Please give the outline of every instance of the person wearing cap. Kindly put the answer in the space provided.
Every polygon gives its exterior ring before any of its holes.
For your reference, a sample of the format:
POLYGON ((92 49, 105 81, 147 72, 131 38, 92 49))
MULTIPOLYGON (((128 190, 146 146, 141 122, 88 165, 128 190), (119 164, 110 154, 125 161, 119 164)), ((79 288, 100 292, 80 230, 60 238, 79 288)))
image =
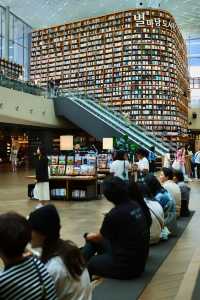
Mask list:
POLYGON ((89 275, 85 266, 85 262, 78 247, 71 241, 65 241, 60 238, 60 217, 54 205, 46 205, 32 212, 29 217, 28 221, 32 231, 32 237, 31 242, 32 248, 41 248, 41 260, 46 266, 48 271, 55 281, 58 300, 91 300, 92 292, 89 275))

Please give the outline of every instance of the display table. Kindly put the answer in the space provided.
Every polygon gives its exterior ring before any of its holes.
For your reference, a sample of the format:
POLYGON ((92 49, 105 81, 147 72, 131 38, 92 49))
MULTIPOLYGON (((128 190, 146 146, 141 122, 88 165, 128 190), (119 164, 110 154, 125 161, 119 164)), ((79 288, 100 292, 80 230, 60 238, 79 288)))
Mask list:
POLYGON ((110 169, 106 168, 107 169, 99 168, 97 170, 98 174, 110 174, 110 169))
MULTIPOLYGON (((49 179, 50 190, 55 189, 64 188, 66 191, 66 196, 64 197, 67 201, 73 199, 72 195, 72 191, 77 189, 81 189, 86 191, 86 195, 85 200, 93 200, 98 198, 97 185, 97 177, 95 176, 80 176, 76 175, 78 176, 50 176, 49 179)), ((35 180, 35 176, 27 176, 26 178, 30 179, 35 180)), ((52 201, 53 200, 55 198, 51 197, 52 201)))

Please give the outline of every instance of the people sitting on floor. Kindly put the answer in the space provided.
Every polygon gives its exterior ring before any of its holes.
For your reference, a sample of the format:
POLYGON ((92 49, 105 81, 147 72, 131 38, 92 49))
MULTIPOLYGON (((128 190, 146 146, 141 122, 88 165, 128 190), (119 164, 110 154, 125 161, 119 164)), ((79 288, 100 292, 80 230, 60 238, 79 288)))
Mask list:
POLYGON ((86 268, 84 259, 78 247, 72 241, 63 241, 60 237, 60 218, 54 205, 47 205, 38 209, 31 213, 28 220, 32 231, 32 238, 31 240, 32 248, 42 248, 41 257, 41 261, 45 264, 48 271, 55 283, 58 300, 91 300, 92 295, 90 280, 88 272, 86 268))
POLYGON ((153 200, 153 198, 149 189, 146 184, 142 183, 140 183, 138 184, 140 192, 143 194, 144 200, 149 210, 151 215, 152 223, 150 229, 150 244, 155 244, 159 242, 162 235, 162 231, 164 227, 164 212, 162 207, 159 202, 153 200))
POLYGON ((121 179, 117 177, 113 177, 104 181, 103 188, 103 192, 108 201, 114 204, 114 207, 107 213, 105 217, 99 233, 91 233, 85 234, 86 243, 82 250, 85 257, 88 263, 88 269, 91 276, 94 275, 124 280, 140 276, 144 272, 149 250, 149 230, 145 216, 143 211, 138 203, 129 199, 126 183, 121 179))
POLYGON ((149 208, 146 203, 144 199, 143 193, 142 192, 139 187, 139 183, 138 183, 131 179, 128 184, 127 186, 128 190, 128 193, 130 200, 136 201, 141 207, 145 215, 148 227, 150 228, 152 224, 152 220, 151 215, 149 208))
POLYGON ((31 239, 31 231, 27 220, 21 215, 14 213, 8 213, 0 215, 0 256, 3 261, 5 268, 0 274, 0 300, 5 300, 39 299, 54 300, 58 299, 56 295, 55 286, 53 281, 42 262, 40 262, 35 256, 25 257, 23 256, 25 248, 31 239))
POLYGON ((180 188, 173 180, 173 169, 171 168, 162 168, 161 172, 160 173, 160 181, 162 185, 171 195, 174 199, 176 203, 176 214, 178 218, 180 216, 181 206, 181 193, 180 188))
POLYGON ((174 198, 169 194, 167 190, 163 188, 157 178, 153 175, 148 174, 145 178, 145 183, 148 187, 152 195, 154 200, 159 202, 163 209, 164 213, 164 224, 172 235, 176 235, 177 233, 176 209, 176 204, 174 198))
POLYGON ((188 217, 190 214, 189 208, 190 192, 191 189, 190 188, 184 181, 184 176, 182 172, 178 170, 174 170, 173 175, 173 179, 175 183, 179 186, 181 193, 181 205, 180 216, 183 217, 188 217))

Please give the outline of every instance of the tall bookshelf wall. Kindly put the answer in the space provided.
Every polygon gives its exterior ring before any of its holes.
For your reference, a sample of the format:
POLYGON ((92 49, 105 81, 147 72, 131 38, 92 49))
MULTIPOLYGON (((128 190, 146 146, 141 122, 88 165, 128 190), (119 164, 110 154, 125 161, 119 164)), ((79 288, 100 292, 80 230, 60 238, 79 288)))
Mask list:
POLYGON ((31 74, 31 78, 40 82, 42 86, 47 86, 48 79, 59 79, 62 88, 67 89, 77 90, 96 97, 101 101, 121 112, 137 123, 158 134, 166 136, 176 136, 187 132, 187 120, 189 89, 186 48, 183 38, 172 15, 165 11, 153 9, 135 9, 117 13, 44 29, 33 32, 32 39, 31 74))
POLYGON ((0 73, 12 79, 18 79, 23 73, 22 65, 17 64, 6 60, 2 58, 0 58, 0 73))

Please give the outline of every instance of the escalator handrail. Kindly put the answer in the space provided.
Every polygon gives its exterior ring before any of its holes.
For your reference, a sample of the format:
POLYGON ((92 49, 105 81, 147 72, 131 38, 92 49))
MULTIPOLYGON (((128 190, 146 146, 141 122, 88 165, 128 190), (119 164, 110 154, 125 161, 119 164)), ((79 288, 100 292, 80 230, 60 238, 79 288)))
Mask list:
MULTIPOLYGON (((103 115, 104 114, 100 113, 99 109, 95 109, 95 111, 93 106, 93 115, 98 116, 99 116, 102 121, 102 116, 103 118, 105 123, 109 125, 110 125, 111 122, 114 126, 115 129, 117 125, 118 131, 125 133, 127 132, 128 129, 129 137, 133 140, 133 141, 141 145, 146 149, 149 150, 149 147, 152 146, 152 143, 150 143, 144 139, 144 140, 139 136, 132 133, 129 128, 127 129, 127 126, 123 124, 122 124, 120 129, 119 124, 119 122, 113 122, 113 120, 108 119, 107 112, 103 115), (107 122, 108 120, 108 124, 107 122)), ((92 113, 90 104, 88 105, 89 111, 87 108, 85 104, 86 104, 86 102, 80 101, 81 100, 74 96, 76 95, 71 94, 69 99, 77 104, 78 104, 83 108, 92 113)), ((159 149, 155 151, 162 155, 165 153, 159 149)), ((68 94, 69 96, 69 93, 68 94)))
MULTIPOLYGON (((127 126, 130 130, 131 128, 136 134, 141 136, 142 135, 142 138, 146 139, 151 144, 148 144, 148 147, 154 146, 153 145, 163 153, 166 153, 167 151, 167 150, 164 146, 160 146, 162 145, 156 143, 149 138, 147 138, 145 134, 144 135, 143 131, 141 135, 141 132, 138 132, 137 128, 135 128, 131 126, 128 124, 125 125, 127 131, 127 126)), ((76 97, 76 101, 77 101, 83 105, 90 107, 90 109, 94 109, 94 103, 91 99, 86 99, 88 100, 83 102, 83 99, 81 99, 73 94, 71 94, 71 96, 76 97)), ((107 109, 103 108, 99 105, 95 105, 97 107, 98 111, 100 110, 106 115, 110 114, 111 115, 113 119, 113 113, 111 114, 111 112, 108 112, 107 109)), ((119 119, 115 114, 115 118, 118 124, 120 120, 121 125, 124 126, 125 120, 124 122, 122 118, 120 118, 122 116, 119 116, 119 119)), ((130 135, 133 132, 129 132, 130 135)), ((68 93, 67 93, 68 95, 70 94, 68 93)))
MULTIPOLYGON (((151 144, 161 149, 165 152, 170 148, 170 145, 162 141, 147 131, 141 127, 137 125, 132 122, 127 125, 136 132, 141 135, 141 130, 144 138, 148 139, 151 144), (156 141, 157 143, 154 142, 156 141), (153 142, 152 140, 153 138, 153 142)), ((67 94, 68 94, 76 96, 78 95, 80 100, 85 100, 88 102, 90 101, 93 106, 95 104, 97 108, 106 111, 106 113, 111 113, 113 118, 113 116, 120 119, 121 123, 127 121, 125 121, 120 113, 117 113, 109 107, 105 107, 105 105, 100 105, 99 102, 97 102, 95 98, 90 98, 85 95, 82 95, 78 93, 67 91, 66 95, 67 94)))

